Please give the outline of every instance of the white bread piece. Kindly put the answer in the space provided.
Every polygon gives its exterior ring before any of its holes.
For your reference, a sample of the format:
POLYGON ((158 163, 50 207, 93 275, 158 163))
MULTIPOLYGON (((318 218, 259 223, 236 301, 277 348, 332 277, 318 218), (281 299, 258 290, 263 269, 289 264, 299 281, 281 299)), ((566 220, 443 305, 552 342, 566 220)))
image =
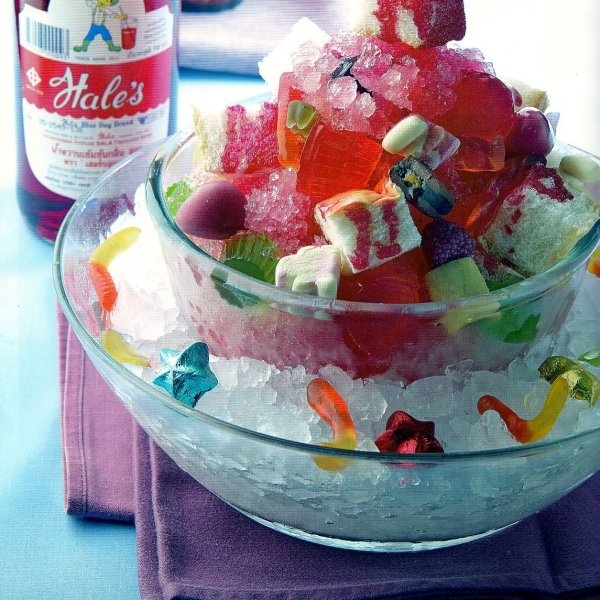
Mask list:
POLYGON ((348 275, 374 267, 419 246, 421 242, 421 236, 415 225, 403 195, 395 188, 382 194, 369 190, 354 190, 342 193, 318 203, 315 207, 315 218, 327 240, 340 251, 342 260, 341 269, 342 274, 348 275))
POLYGON ((519 108, 532 107, 536 108, 542 112, 546 112, 550 105, 550 101, 546 91, 531 86, 523 81, 516 79, 507 78, 503 80, 518 91, 524 104, 519 108))
POLYGON ((351 14, 351 26, 354 31, 361 34, 379 37, 389 42, 401 41, 416 48, 440 46, 450 41, 462 39, 466 31, 466 25, 463 0, 429 0, 425 1, 395 0, 355 0, 354 10, 351 14))
POLYGON ((378 0, 355 0, 352 4, 352 8, 350 17, 350 21, 352 30, 363 35, 369 35, 378 37, 381 33, 381 25, 374 13, 379 9, 378 0))
POLYGON ((192 107, 193 114, 192 115, 196 139, 194 154, 194 162, 201 160, 203 164, 204 169, 211 172, 221 172, 221 160, 227 141, 227 118, 225 110, 202 110, 192 107))
MULTIPOLYGON (((351 13, 351 29, 357 33, 364 35, 369 35, 377 37, 381 37, 381 24, 379 20, 375 15, 379 8, 378 0, 357 0, 353 5, 353 9, 351 13)), ((405 8, 399 5, 396 10, 395 21, 395 29, 398 39, 416 48, 420 47, 423 43, 419 36, 418 29, 414 21, 414 11, 405 8)))
POLYGON ((263 79, 271 93, 278 94, 280 76, 284 73, 293 71, 293 57, 300 49, 302 45, 309 42, 321 49, 332 37, 309 19, 303 16, 292 28, 289 34, 266 56, 258 64, 259 74, 263 79))
POLYGON ((589 231, 600 216, 600 209, 585 191, 574 187, 565 182, 565 187, 573 196, 572 200, 558 201, 545 194, 538 192, 533 186, 523 185, 512 192, 504 201, 492 225, 479 239, 484 248, 493 254, 510 263, 516 271, 525 276, 531 276, 543 272, 568 254, 578 240, 589 231))
MULTIPOLYGON (((227 108, 207 109, 200 109, 192 106, 192 116, 196 139, 194 154, 194 162, 202 161, 203 167, 207 172, 219 173, 223 172, 221 159, 225 150, 228 140, 228 121, 227 108)), ((256 118, 262 108, 262 104, 251 104, 244 107, 246 117, 250 120, 256 118)), ((243 170, 243 163, 239 170, 243 170)))

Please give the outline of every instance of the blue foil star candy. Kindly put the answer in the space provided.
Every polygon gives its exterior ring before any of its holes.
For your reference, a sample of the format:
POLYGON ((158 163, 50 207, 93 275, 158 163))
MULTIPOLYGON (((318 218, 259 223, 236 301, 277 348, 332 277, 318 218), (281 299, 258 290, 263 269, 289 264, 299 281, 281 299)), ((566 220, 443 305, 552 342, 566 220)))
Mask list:
POLYGON ((181 351, 169 349, 161 349, 160 356, 162 367, 153 383, 166 389, 173 398, 193 408, 204 394, 214 388, 219 382, 209 366, 209 354, 207 345, 202 342, 196 342, 181 351))

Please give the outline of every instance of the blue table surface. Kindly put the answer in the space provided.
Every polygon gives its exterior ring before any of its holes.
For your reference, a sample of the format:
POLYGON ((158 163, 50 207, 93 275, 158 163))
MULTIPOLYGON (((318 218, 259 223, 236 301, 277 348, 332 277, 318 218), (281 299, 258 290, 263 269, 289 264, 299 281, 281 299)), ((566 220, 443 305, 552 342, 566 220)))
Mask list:
MULTIPOLYGON (((83 520, 65 515, 63 508, 62 466, 59 412, 59 393, 56 318, 56 303, 51 270, 54 246, 38 239, 26 226, 17 207, 15 188, 14 128, 11 119, 5 119, 2 134, 0 186, 0 289, 0 403, 0 597, 4 600, 134 600, 140 598, 137 577, 136 538, 134 525, 83 520)), ((180 109, 179 123, 182 128, 191 124, 191 104, 201 102, 205 89, 213 97, 228 103, 265 92, 264 84, 259 78, 182 71, 178 101, 180 109)), ((13 84, 11 55, 2 61, 2 80, 13 84)), ((4 115, 12 115, 14 110, 12 93, 0 100, 4 115)), ((3 2, 2 12, 10 12, 10 3, 3 2)), ((3 22, 10 26, 12 17, 8 14, 3 22)), ((4 39, 2 49, 8 45, 4 39)), ((10 52, 10 45, 3 56, 10 52)))
MULTIPOLYGON (((138 600, 135 528, 131 525, 82 520, 64 515, 63 502, 55 296, 51 272, 53 247, 35 237, 25 225, 16 206, 14 136, 11 116, 14 112, 14 94, 5 92, 0 99, 3 121, 0 149, 0 358, 0 566, 0 597, 4 600, 72 600, 138 600)), ((517 41, 523 42, 531 73, 541 75, 536 60, 547 54, 562 64, 549 75, 557 98, 571 97, 560 136, 600 155, 600 134, 598 130, 599 85, 598 32, 600 5, 596 0, 573 0, 585 13, 565 15, 562 0, 527 1, 502 0, 539 24, 538 38, 524 37, 509 44, 499 33, 503 25, 487 23, 488 33, 476 41, 490 57, 506 56, 508 45, 517 53, 517 41), (558 50, 543 34, 566 18, 575 18, 580 27, 575 38, 558 50), (581 126, 581 114, 594 116, 585 120, 581 126), (557 13, 550 19, 548 11, 557 13)), ((227 103, 264 92, 263 83, 257 78, 187 71, 181 73, 179 101, 180 127, 191 124, 190 105, 210 96, 227 103)), ((0 80, 13 86, 14 38, 6 31, 12 27, 12 3, 2 2, 0 16, 5 35, 0 37, 0 80)), ((467 0, 466 6, 474 6, 482 0, 467 0)), ((486 23, 481 16, 476 28, 486 23)))

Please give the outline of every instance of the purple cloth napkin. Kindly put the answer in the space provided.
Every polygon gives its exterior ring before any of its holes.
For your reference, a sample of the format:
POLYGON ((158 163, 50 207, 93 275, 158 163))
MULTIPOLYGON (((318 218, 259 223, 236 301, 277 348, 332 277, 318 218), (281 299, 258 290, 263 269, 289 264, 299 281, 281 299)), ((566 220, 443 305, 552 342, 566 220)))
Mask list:
POLYGON ((90 361, 62 312, 58 309, 59 372, 61 407, 61 424, 63 456, 64 511, 73 516, 130 521, 134 521, 134 469, 132 451, 133 424, 131 416, 106 384, 90 361))
POLYGON ((179 63, 181 67, 194 69, 252 75, 258 75, 258 62, 275 47, 290 31, 293 25, 302 17, 308 17, 328 33, 335 33, 347 24, 347 0, 243 0, 232 9, 218 12, 183 12, 180 23, 179 44, 179 63))
POLYGON ((177 465, 137 427, 135 438, 137 474, 136 500, 140 586, 144 600, 323 600, 449 598, 508 599, 557 598, 600 598, 600 527, 596 526, 600 511, 600 476, 594 478, 548 509, 512 528, 483 540, 447 549, 410 554, 379 554, 333 549, 294 539, 259 525, 222 502, 177 467, 177 465))
POLYGON ((600 598, 600 474, 594 477, 546 510, 501 533, 469 544, 441 550, 409 554, 379 554, 333 549, 297 540, 263 527, 226 505, 179 468, 131 419, 104 385, 61 314, 59 326, 63 410, 62 414, 65 470, 65 504, 73 515, 126 519, 135 504, 140 588, 143 600, 323 600, 464 598, 485 599, 571 599, 600 598), (131 485, 135 477, 135 495, 131 485))

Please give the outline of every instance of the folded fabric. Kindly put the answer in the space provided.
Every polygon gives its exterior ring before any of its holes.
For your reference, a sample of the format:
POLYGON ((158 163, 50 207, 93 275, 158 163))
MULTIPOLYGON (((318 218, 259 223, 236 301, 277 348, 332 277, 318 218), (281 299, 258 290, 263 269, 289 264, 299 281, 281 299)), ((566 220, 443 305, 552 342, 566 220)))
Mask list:
POLYGON ((596 476, 547 509, 498 534, 468 544, 440 550, 416 553, 382 554, 340 550, 301 541, 266 528, 229 507, 182 470, 138 427, 104 384, 63 318, 59 313, 62 415, 65 474, 65 504, 70 515, 130 519, 135 505, 140 589, 143 600, 324 600, 462 598, 493 599, 580 599, 600 597, 600 474, 596 476))
POLYGON ((252 75, 258 75, 258 62, 275 47, 290 31, 293 25, 302 17, 308 17, 327 32, 334 33, 346 25, 348 0, 329 0, 325 1, 311 0, 243 0, 233 8, 217 12, 183 12, 180 23, 179 44, 179 63, 181 67, 194 69, 252 75))
POLYGON ((600 514, 600 476, 594 478, 548 509, 503 532, 476 542, 441 550, 406 554, 379 554, 328 548, 283 535, 256 523, 219 500, 178 467, 162 450, 137 427, 136 432, 136 509, 140 586, 144 600, 284 600, 416 599, 431 598, 525 599, 540 598, 596 598, 600 592, 600 527, 594 526, 600 514))
POLYGON ((59 308, 57 312, 59 354, 62 446, 63 450, 63 479, 65 512, 73 516, 130 521, 134 521, 134 472, 132 452, 133 420, 119 400, 109 388, 90 361, 59 308))

